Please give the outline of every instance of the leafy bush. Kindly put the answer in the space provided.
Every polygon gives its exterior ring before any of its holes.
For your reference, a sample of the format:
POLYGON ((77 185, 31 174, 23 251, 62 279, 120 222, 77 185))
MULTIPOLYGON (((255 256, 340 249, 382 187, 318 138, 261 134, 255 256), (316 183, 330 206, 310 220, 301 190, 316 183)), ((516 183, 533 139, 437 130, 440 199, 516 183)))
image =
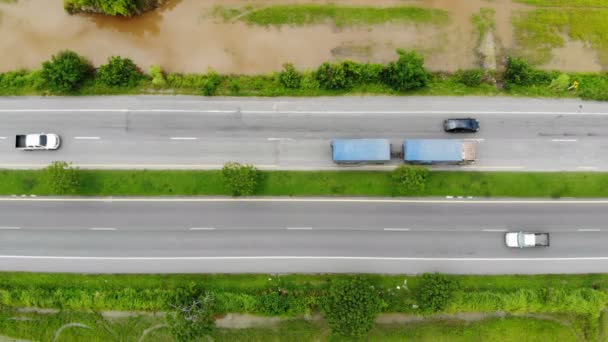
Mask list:
POLYGON ((457 288, 455 281, 442 274, 423 274, 417 293, 418 304, 423 311, 429 313, 442 311, 447 307, 454 296, 454 293, 457 288))
POLYGON ((427 179, 429 175, 429 170, 425 167, 405 165, 400 165, 392 172, 391 177, 393 184, 394 190, 397 195, 406 196, 422 193, 425 188, 427 179))
POLYGON ((152 84, 154 87, 161 88, 165 86, 166 86, 167 82, 163 71, 161 67, 157 65, 152 65, 149 70, 149 73, 152 78, 152 84))
POLYGON ((55 161, 48 166, 43 170, 42 177, 45 182, 52 193, 61 195, 64 194, 68 194, 76 192, 80 183, 80 178, 78 169, 71 167, 68 163, 61 161, 55 161))
POLYGON ((131 59, 118 56, 113 56, 108 59, 107 64, 102 65, 97 72, 97 78, 103 85, 118 87, 133 87, 137 85, 142 78, 143 75, 137 66, 131 59))
POLYGON ((506 68, 504 75, 504 79, 507 86, 512 85, 527 86, 548 84, 552 79, 551 74, 537 69, 533 67, 523 59, 514 57, 508 57, 506 68))
POLYGON ((72 51, 67 50, 58 53, 57 55, 52 56, 51 60, 43 62, 42 67, 41 77, 44 83, 51 91, 59 93, 68 93, 77 90, 87 78, 91 76, 93 72, 93 67, 89 61, 83 57, 72 51))
POLYGON ((342 90, 349 89, 353 86, 353 82, 348 76, 347 70, 344 63, 340 63, 332 64, 325 62, 317 69, 316 73, 316 77, 320 85, 320 87, 329 90, 342 90))
POLYGON ((484 69, 472 69, 470 70, 459 70, 456 74, 456 78, 458 82, 463 84, 469 87, 478 87, 483 83, 483 79, 485 75, 484 69))
POLYGON ((282 85, 286 88, 291 89, 300 89, 303 76, 299 73, 291 63, 287 63, 283 65, 283 70, 279 74, 279 80, 282 85))
POLYGON ((259 172, 253 165, 243 165, 239 163, 230 162, 225 164, 222 170, 222 177, 224 184, 229 190, 233 196, 239 196, 243 195, 246 196, 254 194, 260 177, 259 172))
POLYGON ((578 88, 578 94, 584 99, 589 99, 601 101, 608 101, 608 74, 584 74, 576 76, 576 79, 580 84, 578 88))
POLYGON ((347 280, 338 281, 330 286, 329 291, 324 302, 324 309, 326 318, 333 334, 350 337, 359 337, 364 335, 371 330, 374 324, 376 315, 380 312, 382 305, 381 299, 375 289, 369 282, 358 277, 347 280))
POLYGON ((214 316, 215 310, 215 299, 212 293, 208 292, 197 297, 182 296, 182 293, 177 292, 175 303, 173 304, 174 312, 166 316, 167 323, 172 334, 178 341, 190 341, 195 340, 208 334, 215 328, 214 316))
POLYGON ((213 96, 217 91, 220 85, 222 80, 221 76, 214 71, 210 71, 205 77, 202 86, 203 94, 206 96, 213 96))
POLYGON ((549 88, 555 92, 562 92, 567 91, 569 86, 570 86, 570 78, 568 74, 562 73, 556 78, 554 78, 549 86, 549 88))
POLYGON ((395 62, 389 63, 384 73, 384 80, 387 85, 398 91, 406 91, 424 87, 429 80, 429 74, 424 67, 424 59, 415 52, 413 51, 408 52, 401 49, 396 50, 400 58, 395 62))

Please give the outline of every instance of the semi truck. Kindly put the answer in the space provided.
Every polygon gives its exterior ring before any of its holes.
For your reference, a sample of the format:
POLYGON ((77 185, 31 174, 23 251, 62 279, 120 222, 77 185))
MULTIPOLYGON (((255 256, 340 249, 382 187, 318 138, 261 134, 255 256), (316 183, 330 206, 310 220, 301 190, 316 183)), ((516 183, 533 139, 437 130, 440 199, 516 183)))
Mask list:
POLYGON ((507 247, 516 248, 543 247, 548 247, 550 243, 549 237, 549 233, 541 233, 519 232, 510 232, 505 234, 505 242, 507 247))
POLYGON ((476 159, 476 142, 457 139, 406 139, 403 143, 403 156, 404 162, 412 164, 466 164, 473 163, 476 159))
POLYGON ((17 135, 16 139, 15 148, 22 150, 53 150, 57 149, 60 145, 60 137, 56 134, 47 134, 42 133, 38 134, 31 134, 17 135))
POLYGON ((341 164, 382 164, 390 161, 391 157, 391 145, 388 139, 333 139, 331 142, 333 162, 341 164))

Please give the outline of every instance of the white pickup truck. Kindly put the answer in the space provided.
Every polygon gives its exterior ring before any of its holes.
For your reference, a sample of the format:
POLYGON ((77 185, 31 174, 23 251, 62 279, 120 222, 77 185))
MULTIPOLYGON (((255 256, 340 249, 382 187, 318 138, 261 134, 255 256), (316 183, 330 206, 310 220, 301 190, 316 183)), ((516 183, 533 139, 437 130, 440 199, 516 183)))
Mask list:
POLYGON ((23 150, 56 150, 60 145, 60 137, 56 134, 51 134, 39 133, 41 134, 36 134, 16 135, 16 148, 23 150))
POLYGON ((510 232, 505 234, 505 240, 507 247, 517 248, 538 247, 548 247, 550 242, 548 233, 541 233, 519 232, 510 232))

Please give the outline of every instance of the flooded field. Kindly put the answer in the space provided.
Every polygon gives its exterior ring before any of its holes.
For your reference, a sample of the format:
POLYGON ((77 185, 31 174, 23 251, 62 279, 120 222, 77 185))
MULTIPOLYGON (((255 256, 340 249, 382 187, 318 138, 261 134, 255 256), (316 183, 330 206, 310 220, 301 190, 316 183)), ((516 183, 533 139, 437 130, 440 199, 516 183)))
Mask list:
MULTIPOLYGON (((161 64, 165 70, 176 72, 204 72, 211 68, 223 73, 258 73, 279 70, 284 62, 292 62, 299 68, 314 68, 322 62, 349 58, 360 61, 386 62, 395 58, 395 48, 415 48, 425 54, 427 66, 434 70, 452 71, 461 68, 470 68, 476 64, 475 47, 477 39, 470 18, 483 7, 496 9, 496 41, 507 49, 513 45, 512 12, 526 8, 506 0, 375 0, 375 6, 400 6, 407 5, 448 10, 452 19, 449 25, 417 24, 387 24, 364 27, 347 27, 339 28, 332 24, 327 24, 298 27, 271 27, 249 26, 238 21, 227 23, 210 15, 214 6, 235 7, 252 5, 286 4, 286 0, 170 0, 165 7, 132 19, 111 18, 95 15, 69 15, 62 9, 62 0, 19 0, 15 3, 0 3, 0 72, 22 68, 36 68, 53 54, 62 49, 72 49, 89 58, 97 65, 105 62, 108 56, 117 55, 129 57, 146 70, 151 64, 161 64)), ((335 0, 330 3, 341 5, 370 5, 368 0, 335 0)), ((566 58, 562 55, 557 64, 567 69, 570 63, 576 64, 576 58, 566 58)), ((295 0, 291 3, 326 3, 326 1, 295 0)))

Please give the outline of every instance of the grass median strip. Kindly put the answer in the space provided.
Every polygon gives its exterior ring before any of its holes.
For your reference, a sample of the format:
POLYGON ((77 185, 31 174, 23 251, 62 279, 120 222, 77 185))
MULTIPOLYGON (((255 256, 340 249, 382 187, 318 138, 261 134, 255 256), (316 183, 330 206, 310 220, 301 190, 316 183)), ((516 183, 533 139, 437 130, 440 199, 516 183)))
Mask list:
MULTIPOLYGON (((570 197, 589 198, 608 197, 608 173, 590 172, 459 172, 433 171, 428 174, 423 189, 410 195, 420 196, 528 197, 549 198, 570 197)), ((205 196, 230 195, 230 190, 225 186, 221 171, 133 170, 78 170, 79 185, 67 194, 89 196, 205 196)), ((260 179, 253 194, 259 196, 397 196, 391 171, 260 171, 260 179)), ((45 181, 42 170, 0 170, 0 195, 56 195, 45 181)))

